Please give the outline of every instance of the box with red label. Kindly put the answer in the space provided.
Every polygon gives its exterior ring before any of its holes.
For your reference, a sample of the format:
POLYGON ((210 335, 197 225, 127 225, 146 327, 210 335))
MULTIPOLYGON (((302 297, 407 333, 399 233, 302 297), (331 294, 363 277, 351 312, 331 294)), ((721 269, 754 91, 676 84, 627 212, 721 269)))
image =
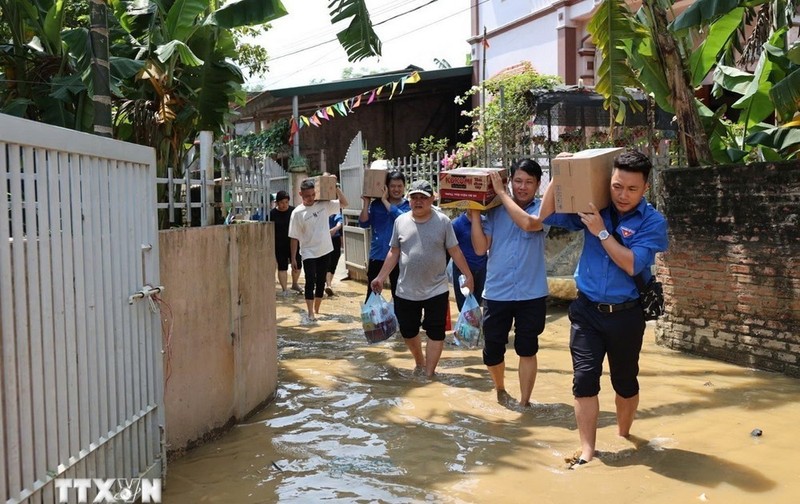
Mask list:
POLYGON ((443 208, 454 208, 464 210, 470 209, 485 210, 500 205, 501 201, 496 196, 489 176, 492 171, 500 173, 504 184, 507 182, 507 171, 503 168, 490 168, 466 167, 440 172, 439 177, 439 206, 443 208))

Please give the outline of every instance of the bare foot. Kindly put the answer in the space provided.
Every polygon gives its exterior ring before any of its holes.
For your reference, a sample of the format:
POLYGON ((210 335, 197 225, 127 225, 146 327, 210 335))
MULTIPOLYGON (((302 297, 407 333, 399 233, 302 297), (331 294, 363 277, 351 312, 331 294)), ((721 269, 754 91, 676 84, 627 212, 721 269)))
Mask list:
POLYGON ((497 402, 502 405, 508 407, 512 406, 517 402, 505 389, 501 389, 496 391, 497 397, 497 402))

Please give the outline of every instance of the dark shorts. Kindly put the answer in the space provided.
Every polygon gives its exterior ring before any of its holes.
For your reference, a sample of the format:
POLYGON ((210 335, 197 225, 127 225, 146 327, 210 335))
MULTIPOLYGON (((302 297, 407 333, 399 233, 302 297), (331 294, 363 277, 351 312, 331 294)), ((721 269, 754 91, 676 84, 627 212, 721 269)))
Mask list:
POLYGON ((514 324, 514 347, 517 354, 522 357, 529 357, 538 354, 538 337, 544 330, 546 314, 546 296, 536 299, 520 301, 495 301, 484 299, 484 315, 483 326, 485 343, 483 353, 483 363, 489 367, 503 363, 512 323, 514 324))
POLYGON ((594 397, 600 392, 600 382, 604 358, 607 354, 612 385, 616 393, 625 399, 638 395, 639 387, 637 376, 639 371, 638 360, 642 345, 645 323, 642 310, 638 306, 613 313, 604 313, 599 311, 596 305, 580 294, 569 307, 569 318, 571 322, 570 341, 570 348, 573 364, 573 396, 578 397, 594 397))
POLYGON ((449 292, 444 293, 421 301, 406 300, 399 297, 394 297, 394 308, 398 321, 401 334, 404 338, 409 339, 417 336, 421 327, 425 330, 429 339, 442 342, 445 338, 445 328, 449 296, 449 292))
POLYGON ((342 236, 337 237, 331 237, 332 241, 333 249, 328 255, 329 259, 328 269, 328 273, 335 274, 339 261, 341 253, 342 236))
MULTIPOLYGON (((290 261, 290 251, 280 251, 276 250, 276 257, 277 267, 278 271, 286 271, 289 269, 290 261)), ((298 268, 299 270, 302 269, 302 258, 298 250, 296 255, 298 268)))

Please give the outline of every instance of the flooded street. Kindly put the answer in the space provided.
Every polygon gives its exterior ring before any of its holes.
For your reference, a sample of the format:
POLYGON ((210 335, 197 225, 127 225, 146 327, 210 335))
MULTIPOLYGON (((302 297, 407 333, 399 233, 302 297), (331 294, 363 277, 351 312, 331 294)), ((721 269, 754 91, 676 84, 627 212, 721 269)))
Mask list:
MULTIPOLYGON (((276 300, 280 365, 278 390, 273 403, 219 440, 197 448, 168 466, 164 503, 380 502, 384 503, 585 502, 596 503, 796 503, 800 497, 800 471, 793 447, 800 433, 800 380, 689 356, 655 346, 652 328, 648 326, 640 364, 641 402, 631 441, 616 436, 614 397, 607 374, 603 376, 598 441, 599 459, 569 471, 565 462, 579 447, 572 405, 567 306, 549 306, 545 333, 540 337, 539 372, 533 394, 536 405, 525 411, 498 405, 479 349, 467 350, 447 344, 434 381, 411 375, 415 363, 399 337, 369 347, 360 329, 359 308, 366 286, 354 281, 336 281, 336 296, 322 301, 323 320, 313 327, 299 326, 303 297, 276 300), (757 428, 763 435, 750 435, 757 428)), ((512 349, 506 355, 506 387, 512 395, 518 395, 517 358, 512 349)))

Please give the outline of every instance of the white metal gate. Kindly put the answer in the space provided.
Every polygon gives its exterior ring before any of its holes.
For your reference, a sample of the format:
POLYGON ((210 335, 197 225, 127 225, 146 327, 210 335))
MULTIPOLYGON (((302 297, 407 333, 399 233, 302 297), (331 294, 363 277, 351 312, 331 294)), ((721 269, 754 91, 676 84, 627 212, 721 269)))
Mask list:
POLYGON ((362 133, 359 131, 356 137, 352 140, 345 157, 339 168, 339 177, 343 192, 350 203, 351 207, 343 211, 344 222, 343 231, 343 238, 345 262, 347 266, 363 271, 367 269, 370 240, 370 230, 362 228, 358 225, 358 218, 361 208, 361 194, 363 185, 364 169, 362 133))
POLYGON ((0 502, 58 502, 56 478, 160 478, 162 469, 163 387, 160 318, 149 295, 158 291, 159 273, 155 183, 155 152, 151 149, 2 115, 0 122, 0 167, 8 200, 0 209, 0 449, 0 502))

